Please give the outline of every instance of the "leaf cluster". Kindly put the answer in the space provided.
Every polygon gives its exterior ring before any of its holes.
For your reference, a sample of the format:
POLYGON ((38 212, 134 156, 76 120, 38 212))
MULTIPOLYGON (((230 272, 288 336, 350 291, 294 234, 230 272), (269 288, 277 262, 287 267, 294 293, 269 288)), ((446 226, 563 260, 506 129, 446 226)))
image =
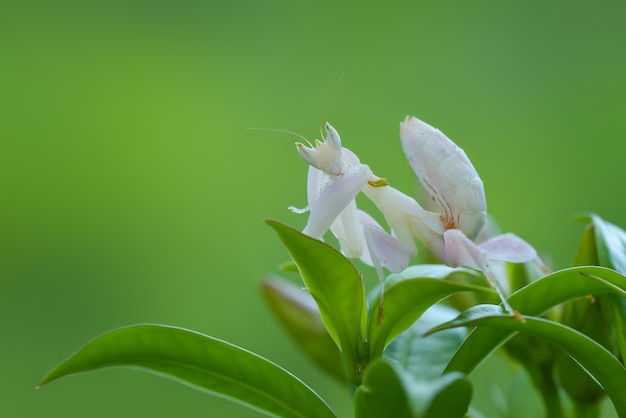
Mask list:
MULTIPOLYGON (((526 369, 543 400, 547 417, 568 416, 562 399, 566 393, 574 414, 598 417, 600 401, 608 395, 619 417, 626 417, 626 397, 622 396, 626 381, 623 359, 626 348, 626 232, 594 215, 583 218, 588 222, 575 258, 575 266, 537 278, 522 265, 509 266, 509 279, 514 291, 507 301, 522 314, 518 319, 492 303, 493 291, 484 284, 484 278, 474 270, 436 265, 417 265, 389 276, 383 284, 367 292, 360 271, 336 249, 277 221, 267 221, 285 245, 305 288, 275 275, 263 283, 263 294, 280 324, 315 365, 352 389, 355 414, 357 418, 392 417, 481 417, 480 413, 470 407, 473 388, 467 376, 495 351, 502 348, 526 369), (453 295, 471 294, 474 305, 460 312, 442 304, 454 305, 453 295)), ((336 415, 322 398, 297 377, 268 360, 237 346, 192 331, 159 325, 137 325, 108 332, 93 340, 46 375, 39 386, 69 375, 111 367, 134 367, 169 377, 199 389, 244 404, 266 415, 282 417, 332 417, 336 415)))

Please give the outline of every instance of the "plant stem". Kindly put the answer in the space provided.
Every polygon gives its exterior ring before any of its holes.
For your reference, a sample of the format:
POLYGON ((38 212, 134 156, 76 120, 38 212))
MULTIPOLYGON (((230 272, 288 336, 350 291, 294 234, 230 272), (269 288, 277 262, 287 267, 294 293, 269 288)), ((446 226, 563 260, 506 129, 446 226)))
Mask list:
POLYGON ((584 403, 578 402, 574 402, 574 414, 575 418, 598 418, 600 415, 600 402, 584 403))
POLYGON ((564 417, 561 403, 556 385, 549 388, 544 388, 541 394, 544 405, 545 411, 546 412, 545 416, 551 418, 556 417, 560 418, 564 417))
POLYGON ((534 367, 526 367, 540 395, 541 395, 545 411, 545 417, 554 418, 564 418, 563 410, 559 394, 557 385, 554 379, 552 366, 546 363, 546 365, 534 367))

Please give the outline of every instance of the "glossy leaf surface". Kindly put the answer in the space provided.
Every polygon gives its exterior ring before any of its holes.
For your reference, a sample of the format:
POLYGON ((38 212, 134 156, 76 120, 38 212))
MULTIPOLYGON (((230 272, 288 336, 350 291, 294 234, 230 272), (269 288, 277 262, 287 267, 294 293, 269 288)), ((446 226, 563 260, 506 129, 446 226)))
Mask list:
POLYGON ((355 394, 355 418, 378 418, 386 416, 392 416, 398 418, 411 418, 415 416, 412 411, 403 383, 395 367, 386 361, 381 360, 371 363, 366 372, 362 384, 357 390, 355 394))
POLYGON ((525 322, 519 321, 515 317, 503 314, 501 306, 489 305, 479 305, 465 311, 456 319, 433 329, 433 332, 454 327, 464 326, 479 326, 479 330, 485 327, 500 329, 513 332, 525 332, 549 340, 564 350, 593 376, 604 389, 611 399, 620 417, 626 417, 626 399, 623 395, 624 383, 626 379, 626 370, 616 357, 600 344, 583 334, 571 328, 566 327, 558 323, 540 318, 524 316, 525 322))
POLYGON ((599 264, 605 267, 611 268, 626 275, 626 232, 617 226, 604 220, 596 215, 590 215, 590 219, 594 228, 596 241, 596 247, 599 264))
MULTIPOLYGON (((606 293, 612 290, 601 282, 588 276, 593 275, 622 288, 626 288, 626 277, 613 270, 601 267, 583 266, 558 271, 544 277, 515 292, 508 300, 512 306, 524 315, 538 316, 543 314, 551 308, 573 299, 591 294, 606 293)), ((505 329, 481 327, 473 330, 461 346, 447 367, 448 372, 455 370, 468 374, 477 366, 493 351, 513 335, 514 331, 505 329)))
POLYGON ((363 383, 358 389, 355 395, 355 418, 375 418, 386 417, 411 418, 415 417, 428 418, 462 418, 468 410, 472 390, 469 382, 462 373, 449 373, 443 376, 422 381, 416 380, 397 364, 386 360, 379 359, 371 364, 365 374, 363 383))
POLYGON ((456 328, 442 331, 428 336, 424 335, 427 331, 458 316, 459 312, 449 307, 438 304, 428 309, 415 323, 391 342, 385 350, 384 358, 391 359, 417 380, 434 380, 442 375, 447 365, 467 334, 464 328, 456 328))
POLYGON ((306 287, 317 303, 321 317, 330 335, 341 349, 348 379, 353 384, 359 384, 362 367, 360 360, 366 356, 364 336, 367 316, 367 309, 361 275, 343 255, 330 246, 277 221, 267 220, 267 224, 277 232, 299 270, 306 287))
POLYGON ((232 400, 271 416, 299 418, 312 417, 335 417, 333 413, 322 399, 299 379, 270 361, 237 346, 194 332, 179 328, 157 325, 136 325, 111 331, 93 340, 50 372, 39 384, 39 387, 65 376, 111 367, 125 366, 143 369, 176 380, 212 394, 232 400))
MULTIPOLYGON (((602 219, 598 216, 593 214, 589 217, 594 231, 596 256, 599 265, 613 269, 623 274, 626 274, 626 231, 615 225, 602 219)), ((603 296, 607 301, 603 304, 606 306, 605 313, 608 320, 613 326, 616 338, 617 345, 622 356, 625 357, 626 351, 626 299, 624 294, 626 287, 621 287, 622 292, 618 295, 609 294, 603 296)))
POLYGON ((433 381, 426 383, 431 392, 430 398, 426 404, 424 410, 420 416, 427 418, 445 418, 464 417, 468 410, 472 394, 472 388, 470 382, 463 374, 452 372, 444 375, 433 381))
POLYGON ((370 358, 374 359, 381 356, 385 347, 395 338, 413 324, 430 306, 447 297, 458 292, 467 291, 493 292, 489 288, 442 280, 454 274, 469 274, 470 270, 464 269, 452 268, 442 265, 419 265, 410 267, 401 273, 390 275, 385 282, 384 307, 384 317, 379 325, 376 314, 380 303, 380 292, 376 289, 377 294, 372 303, 368 325, 368 338, 370 346, 370 358))

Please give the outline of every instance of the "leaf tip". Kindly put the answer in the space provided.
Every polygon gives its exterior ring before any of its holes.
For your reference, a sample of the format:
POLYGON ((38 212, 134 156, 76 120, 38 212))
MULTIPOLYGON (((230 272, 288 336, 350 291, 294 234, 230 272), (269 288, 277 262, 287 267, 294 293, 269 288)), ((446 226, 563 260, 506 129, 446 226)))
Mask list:
POLYGON ((446 325, 448 324, 441 324, 441 325, 434 327, 427 331, 423 334, 423 337, 427 337, 435 333, 446 329, 447 328, 446 325))
POLYGON ((50 372, 42 378, 35 386, 36 391, 37 390, 41 388, 45 385, 49 383, 54 380, 54 378, 50 376, 52 372, 50 372))

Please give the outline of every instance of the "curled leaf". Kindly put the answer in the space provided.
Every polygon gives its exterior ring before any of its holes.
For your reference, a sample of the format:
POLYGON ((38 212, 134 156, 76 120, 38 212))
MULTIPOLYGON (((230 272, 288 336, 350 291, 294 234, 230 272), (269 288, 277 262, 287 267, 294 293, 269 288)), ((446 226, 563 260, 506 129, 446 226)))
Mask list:
POLYGON ((626 399, 623 395, 623 386, 626 381, 626 370, 619 360, 603 346, 585 335, 573 329, 558 323, 541 318, 525 316, 523 322, 509 315, 504 314, 500 306, 490 305, 479 305, 469 309, 453 320, 434 328, 431 332, 462 326, 476 326, 480 328, 493 328, 513 332, 522 332, 537 336, 550 341, 561 348, 587 371, 602 387, 611 399, 620 417, 626 417, 626 399))

